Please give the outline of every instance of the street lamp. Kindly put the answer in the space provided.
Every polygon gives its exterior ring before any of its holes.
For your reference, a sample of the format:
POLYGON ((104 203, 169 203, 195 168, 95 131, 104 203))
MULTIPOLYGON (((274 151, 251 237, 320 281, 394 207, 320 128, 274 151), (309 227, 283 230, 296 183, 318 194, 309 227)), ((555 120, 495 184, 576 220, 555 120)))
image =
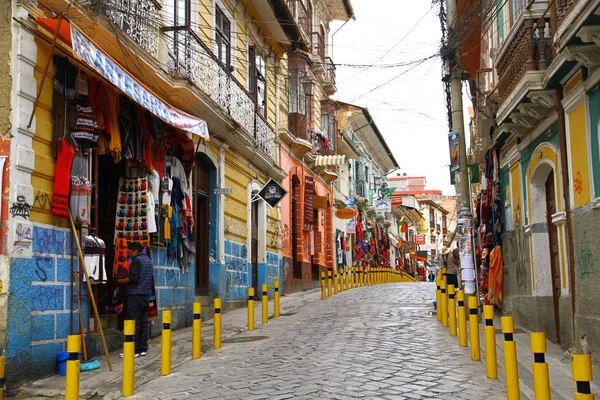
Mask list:
POLYGON ((315 82, 309 79, 309 80, 303 82, 302 84, 305 96, 310 96, 310 97, 314 96, 315 88, 315 82))

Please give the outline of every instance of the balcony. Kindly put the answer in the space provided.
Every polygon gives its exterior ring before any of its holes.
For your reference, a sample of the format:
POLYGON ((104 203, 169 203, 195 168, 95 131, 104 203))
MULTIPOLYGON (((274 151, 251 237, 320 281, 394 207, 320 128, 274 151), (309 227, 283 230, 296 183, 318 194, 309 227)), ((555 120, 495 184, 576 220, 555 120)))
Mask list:
POLYGON ((156 17, 161 9, 160 3, 154 0, 82 0, 81 4, 87 8, 92 14, 104 16, 116 25, 136 43, 154 58, 158 58, 159 42, 159 26, 156 17))
POLYGON ((323 83, 323 87, 325 91, 329 96, 333 95, 337 91, 336 86, 336 68, 333 61, 330 57, 325 57, 324 60, 325 74, 325 78, 323 83))
POLYGON ((289 0, 288 5, 292 14, 292 15, 300 27, 304 34, 307 39, 311 37, 310 36, 312 31, 312 10, 308 1, 309 0, 289 0))
POLYGON ((311 52, 313 56, 318 58, 318 61, 322 66, 325 59, 325 44, 323 36, 318 32, 312 32, 312 52, 311 52))
POLYGON ((210 49, 199 39, 195 33, 189 30, 168 32, 173 35, 174 40, 169 41, 169 71, 173 76, 188 79, 217 105, 219 109, 233 119, 249 137, 253 139, 254 148, 260 150, 272 160, 275 136, 274 131, 257 111, 257 106, 251 95, 246 90, 216 58, 210 49))
MULTIPOLYGON (((545 19, 535 31, 533 29, 537 20, 536 18, 522 17, 509 35, 506 42, 497 57, 496 66, 498 74, 498 86, 500 104, 502 104, 521 82, 528 72, 537 71, 544 71, 550 65, 552 58, 552 48, 550 26, 549 18, 545 19)), ((532 81, 541 80, 541 76, 536 76, 532 81)), ((525 83, 529 86, 529 81, 525 83)))

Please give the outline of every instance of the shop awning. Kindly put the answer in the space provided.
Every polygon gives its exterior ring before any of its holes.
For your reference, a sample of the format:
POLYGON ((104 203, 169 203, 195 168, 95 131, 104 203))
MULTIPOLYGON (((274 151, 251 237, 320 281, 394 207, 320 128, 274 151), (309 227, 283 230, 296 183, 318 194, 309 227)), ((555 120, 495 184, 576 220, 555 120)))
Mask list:
POLYGON ((327 156, 319 155, 315 157, 315 166, 321 166, 340 165, 344 164, 346 156, 344 155, 331 155, 327 156))
POLYGON ((204 139, 209 140, 209 134, 206 122, 169 105, 163 101, 126 71, 109 56, 105 54, 72 23, 62 19, 59 25, 59 19, 37 18, 36 22, 42 27, 53 34, 64 43, 72 47, 74 57, 87 64, 93 70, 115 86, 134 101, 165 122, 179 129, 199 136, 204 139))

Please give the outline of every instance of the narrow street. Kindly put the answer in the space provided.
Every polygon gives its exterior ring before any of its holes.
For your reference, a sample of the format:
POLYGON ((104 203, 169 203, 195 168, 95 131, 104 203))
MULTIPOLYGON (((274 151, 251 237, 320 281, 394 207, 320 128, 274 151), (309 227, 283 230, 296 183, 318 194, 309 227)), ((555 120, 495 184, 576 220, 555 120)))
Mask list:
POLYGON ((158 378, 137 388, 134 398, 143 399, 300 399, 338 399, 355 398, 378 399, 506 399, 503 383, 485 378, 484 364, 471 361, 468 348, 459 348, 456 339, 449 336, 438 323, 435 316, 429 314, 435 294, 434 283, 394 283, 356 289, 346 291, 324 301, 315 301, 275 320, 271 319, 267 325, 257 324, 256 331, 244 333, 230 340, 224 340, 222 349, 207 351, 200 360, 187 362, 173 369, 171 375, 158 378))

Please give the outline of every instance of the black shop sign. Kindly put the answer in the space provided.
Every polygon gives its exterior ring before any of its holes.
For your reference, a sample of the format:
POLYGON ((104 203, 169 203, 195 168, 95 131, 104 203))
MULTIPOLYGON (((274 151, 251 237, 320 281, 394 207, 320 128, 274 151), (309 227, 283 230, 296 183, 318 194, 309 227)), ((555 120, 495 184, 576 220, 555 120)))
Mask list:
POLYGON ((270 179, 263 187, 257 195, 264 200, 271 208, 275 207, 287 194, 287 191, 278 183, 274 180, 270 179))

